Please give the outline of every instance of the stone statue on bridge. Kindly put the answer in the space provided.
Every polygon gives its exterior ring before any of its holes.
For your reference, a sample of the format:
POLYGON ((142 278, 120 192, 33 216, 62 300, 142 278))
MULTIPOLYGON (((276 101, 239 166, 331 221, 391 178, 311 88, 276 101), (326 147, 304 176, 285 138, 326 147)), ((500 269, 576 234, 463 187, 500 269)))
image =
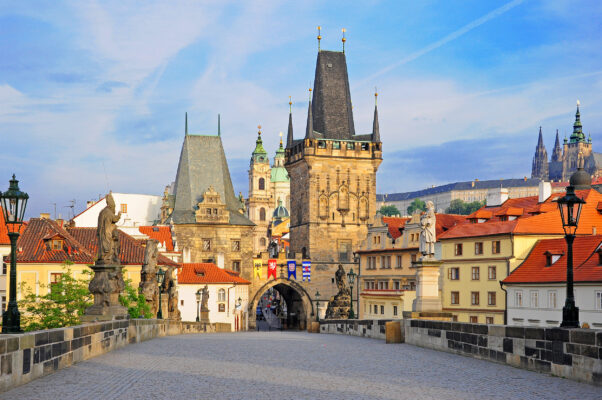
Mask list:
POLYGON ((348 319, 350 310, 351 300, 350 296, 351 294, 346 282, 346 272, 340 264, 335 274, 335 281, 339 292, 334 296, 332 296, 328 304, 325 317, 327 319, 348 319))
POLYGON ((201 295, 201 311, 204 312, 209 312, 208 306, 209 294, 208 285, 205 285, 202 290, 201 295))
POLYGON ((434 259, 436 236, 436 217, 432 201, 426 202, 427 208, 426 212, 420 217, 420 228, 421 226, 419 249, 422 255, 421 260, 427 260, 434 259))
POLYGON ((87 309, 81 321, 88 322, 98 320, 127 319, 128 309, 120 304, 119 297, 125 286, 122 274, 122 268, 120 258, 120 250, 119 241, 120 233, 116 226, 122 213, 115 215, 115 202, 110 192, 106 197, 107 206, 99 213, 97 228, 98 254, 95 265, 91 267, 94 272, 94 276, 88 287, 94 298, 94 304, 87 309))
POLYGON ((139 293, 145 296, 146 302, 149 306, 153 316, 156 315, 158 310, 158 297, 159 289, 157 285, 157 274, 158 240, 150 239, 146 241, 144 260, 141 271, 141 280, 139 286, 139 293))
POLYGON ((181 314, 178 308, 178 293, 176 289, 175 280, 173 275, 175 268, 174 266, 169 266, 167 269, 161 290, 167 295, 168 299, 168 318, 172 320, 181 320, 181 314))

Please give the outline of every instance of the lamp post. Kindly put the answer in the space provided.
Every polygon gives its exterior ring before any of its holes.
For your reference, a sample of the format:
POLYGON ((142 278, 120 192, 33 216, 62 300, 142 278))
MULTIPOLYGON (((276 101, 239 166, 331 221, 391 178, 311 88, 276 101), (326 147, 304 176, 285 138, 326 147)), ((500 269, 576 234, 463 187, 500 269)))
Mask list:
POLYGON ((350 301, 350 308, 349 319, 354 319, 355 317, 353 309, 353 296, 352 296, 355 279, 356 275, 353 271, 353 268, 351 268, 347 275, 350 288, 350 296, 351 294, 350 301))
POLYGON ((4 312, 2 318, 2 333, 17 333, 22 332, 20 325, 20 314, 17 303, 16 296, 17 287, 16 280, 16 261, 17 257, 16 250, 17 240, 20 234, 20 228, 22 224, 26 205, 29 197, 27 193, 19 191, 18 182, 13 174, 12 180, 9 181, 9 189, 3 193, 0 192, 0 200, 11 246, 10 292, 10 297, 8 307, 4 312))
POLYGON ((159 305, 157 315, 157 319, 163 319, 162 312, 162 308, 161 293, 162 289, 161 287, 163 283, 165 276, 165 271, 160 268, 159 269, 157 273, 157 280, 159 287, 159 305))
POLYGON ((199 312, 199 306, 201 299, 201 292, 202 294, 200 287, 196 293, 195 292, 197 304, 197 311, 196 322, 198 322, 200 321, 199 312))
POLYGON ((319 291, 316 291, 315 297, 316 299, 316 321, 319 322, 319 303, 320 295, 319 291))
POLYGON ((591 183, 591 179, 587 173, 581 168, 571 176, 569 185, 566 190, 566 195, 556 200, 560 213, 565 234, 565 239, 567 243, 567 283, 565 304, 563 308, 563 318, 560 327, 571 328, 579 327, 579 310, 575 303, 573 284, 573 243, 579 220, 582 206, 586 202, 575 194, 575 188, 587 188, 591 183))

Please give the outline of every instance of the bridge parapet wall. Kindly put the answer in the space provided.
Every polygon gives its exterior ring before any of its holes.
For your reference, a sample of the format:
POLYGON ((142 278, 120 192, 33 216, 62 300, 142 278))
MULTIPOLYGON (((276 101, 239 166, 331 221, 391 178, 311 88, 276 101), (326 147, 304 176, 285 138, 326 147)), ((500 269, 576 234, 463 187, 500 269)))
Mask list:
POLYGON ((376 320, 368 319, 362 320, 331 319, 320 321, 320 333, 340 334, 380 339, 385 340, 386 334, 385 328, 386 322, 393 321, 397 321, 402 322, 402 320, 392 320, 388 319, 376 320))
POLYGON ((149 319, 133 319, 117 321, 88 323, 83 325, 20 334, 0 335, 0 392, 5 391, 81 361, 103 354, 130 344, 152 339, 157 337, 191 333, 199 333, 223 331, 223 327, 204 323, 149 319))

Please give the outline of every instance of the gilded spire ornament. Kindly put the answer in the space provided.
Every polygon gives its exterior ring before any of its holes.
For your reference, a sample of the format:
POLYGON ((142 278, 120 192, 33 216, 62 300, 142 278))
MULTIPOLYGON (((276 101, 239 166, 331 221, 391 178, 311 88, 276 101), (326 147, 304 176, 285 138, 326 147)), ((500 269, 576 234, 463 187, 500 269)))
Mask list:
POLYGON ((321 26, 319 26, 317 27, 318 31, 318 37, 317 35, 318 44, 318 51, 320 51, 320 43, 322 38, 321 33, 321 26))
POLYGON ((345 44, 346 40, 345 36, 346 28, 342 28, 342 42, 343 54, 345 51, 345 44))

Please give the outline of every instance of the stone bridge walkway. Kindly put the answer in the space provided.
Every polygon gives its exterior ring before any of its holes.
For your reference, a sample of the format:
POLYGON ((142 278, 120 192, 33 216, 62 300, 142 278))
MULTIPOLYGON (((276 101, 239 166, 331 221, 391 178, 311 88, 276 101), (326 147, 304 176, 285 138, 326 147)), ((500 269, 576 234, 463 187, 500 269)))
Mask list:
POLYGON ((488 362, 406 345, 385 345, 384 341, 356 337, 298 332, 248 332, 245 333, 185 335, 162 338, 134 345, 94 358, 1 394, 0 399, 45 399, 58 400, 81 399, 485 399, 601 399, 601 388, 488 362))

